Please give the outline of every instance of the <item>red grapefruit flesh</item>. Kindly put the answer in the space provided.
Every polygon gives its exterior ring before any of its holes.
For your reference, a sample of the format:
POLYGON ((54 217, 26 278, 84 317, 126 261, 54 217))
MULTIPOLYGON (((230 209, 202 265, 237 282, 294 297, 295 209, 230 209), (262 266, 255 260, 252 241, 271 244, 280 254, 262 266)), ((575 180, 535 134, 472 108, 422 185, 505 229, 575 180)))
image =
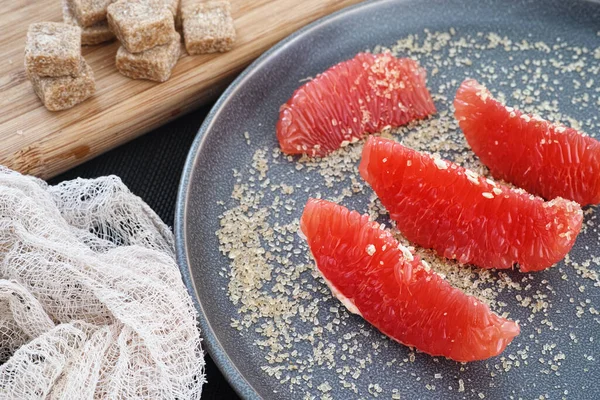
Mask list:
POLYGON ((308 154, 314 156, 323 156, 347 143, 355 142, 367 133, 377 132, 388 126, 401 126, 413 120, 423 118, 435 112, 435 107, 426 86, 426 72, 413 60, 405 58, 398 59, 389 54, 377 54, 360 53, 352 59, 337 64, 296 90, 288 102, 281 106, 276 131, 282 151, 289 154, 308 154))
POLYGON ((493 98, 487 89, 473 80, 465 80, 459 88, 454 103, 456 117, 469 145, 480 159, 490 170, 494 177, 510 182, 532 193, 548 199, 560 197, 576 201, 583 206, 600 203, 600 142, 573 129, 551 123, 542 119, 505 106, 493 98))
POLYGON ((500 354, 514 337, 519 334, 519 326, 514 322, 500 317, 491 311, 487 305, 453 287, 397 242, 390 232, 382 229, 366 215, 362 215, 337 204, 322 200, 309 199, 300 222, 300 227, 306 238, 319 270, 334 293, 350 311, 357 313, 389 337, 403 344, 414 347, 433 356, 444 356, 457 361, 470 361, 486 359, 500 354))
POLYGON ((510 268, 517 262, 522 272, 541 270, 549 267, 563 258, 572 247, 581 228, 583 217, 582 209, 577 203, 559 198, 546 202, 520 189, 512 189, 480 176, 453 163, 407 148, 396 142, 376 137, 370 137, 364 148, 359 168, 361 175, 371 186, 396 223, 398 228, 407 239, 425 248, 433 248, 439 255, 457 260, 462 263, 471 263, 484 268, 510 268))

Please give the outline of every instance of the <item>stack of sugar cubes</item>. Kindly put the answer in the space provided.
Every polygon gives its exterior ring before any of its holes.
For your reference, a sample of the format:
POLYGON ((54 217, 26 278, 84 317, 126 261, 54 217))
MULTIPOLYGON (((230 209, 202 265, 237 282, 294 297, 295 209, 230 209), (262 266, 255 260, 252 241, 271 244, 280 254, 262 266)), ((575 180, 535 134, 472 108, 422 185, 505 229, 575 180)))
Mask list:
POLYGON ((81 27, 81 41, 82 45, 96 45, 113 39, 114 35, 108 26, 107 17, 107 7, 115 0, 62 0, 62 6, 63 22, 70 25, 81 27))
POLYGON ((96 91, 93 72, 81 54, 81 28, 67 24, 51 22, 33 23, 28 28, 25 51, 25 67, 27 77, 31 80, 35 92, 48 110, 57 111, 70 108, 90 97, 96 91))
POLYGON ((179 7, 179 0, 118 0, 107 7, 107 17, 109 25, 121 44, 116 56, 116 67, 124 75, 134 79, 146 79, 161 82, 168 80, 181 52, 180 36, 175 29, 175 20, 179 7))
POLYGON ((229 0, 62 0, 63 23, 47 22, 32 24, 29 29, 25 54, 27 75, 33 83, 34 89, 46 107, 52 111, 67 109, 90 97, 96 90, 92 71, 81 56, 81 45, 95 45, 117 38, 121 44, 116 55, 116 68, 122 74, 133 79, 145 79, 160 82, 167 81, 182 52, 180 31, 183 35, 186 52, 191 55, 229 51, 232 47, 236 36, 229 0))
POLYGON ((190 55, 227 51, 231 48, 235 39, 235 32, 229 1, 213 1, 183 0, 183 5, 177 0, 119 0, 107 6, 107 14, 109 26, 121 43, 116 56, 116 67, 124 75, 134 79, 147 79, 160 82, 168 80, 181 52, 180 36, 175 27, 182 27, 186 49, 190 55))

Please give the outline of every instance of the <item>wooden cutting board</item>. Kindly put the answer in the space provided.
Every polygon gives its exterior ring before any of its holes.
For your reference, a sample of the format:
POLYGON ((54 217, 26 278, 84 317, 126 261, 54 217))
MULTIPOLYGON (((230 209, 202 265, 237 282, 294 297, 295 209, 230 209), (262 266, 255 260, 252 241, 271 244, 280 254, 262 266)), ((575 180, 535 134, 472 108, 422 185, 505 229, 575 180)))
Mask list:
MULTIPOLYGON (((30 82, 26 79, 23 64, 23 52, 27 28, 30 23, 44 21, 61 21, 61 0, 15 0, 4 2, 0 22, 0 164, 21 172, 47 179, 130 140, 199 106, 218 95, 235 76, 254 59, 284 37, 308 23, 344 7, 360 1, 353 0, 232 0, 232 10, 237 32, 237 39, 234 49, 227 53, 213 55, 185 56, 179 60, 169 81, 159 84, 147 81, 129 79, 119 74, 114 65, 118 42, 83 48, 83 54, 95 73, 97 91, 94 97, 69 110, 58 112, 47 111, 34 93, 30 82)), ((177 132, 172 132, 173 140, 177 140, 177 132)))

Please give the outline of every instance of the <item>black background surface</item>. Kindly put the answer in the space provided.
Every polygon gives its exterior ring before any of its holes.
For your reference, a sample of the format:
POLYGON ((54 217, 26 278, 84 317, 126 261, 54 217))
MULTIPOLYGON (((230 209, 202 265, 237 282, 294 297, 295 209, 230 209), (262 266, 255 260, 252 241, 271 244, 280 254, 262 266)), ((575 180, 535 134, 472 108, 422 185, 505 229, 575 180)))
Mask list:
MULTIPOLYGON (((132 192, 141 197, 162 219, 168 226, 173 227, 175 205, 180 177, 188 151, 197 132, 212 104, 182 117, 147 134, 127 144, 102 155, 63 174, 49 181, 50 185, 79 177, 92 178, 113 174, 119 176, 132 192)), ((207 400, 216 399, 237 399, 238 397, 208 355, 206 353, 206 374, 208 382, 203 388, 202 398, 207 400)))

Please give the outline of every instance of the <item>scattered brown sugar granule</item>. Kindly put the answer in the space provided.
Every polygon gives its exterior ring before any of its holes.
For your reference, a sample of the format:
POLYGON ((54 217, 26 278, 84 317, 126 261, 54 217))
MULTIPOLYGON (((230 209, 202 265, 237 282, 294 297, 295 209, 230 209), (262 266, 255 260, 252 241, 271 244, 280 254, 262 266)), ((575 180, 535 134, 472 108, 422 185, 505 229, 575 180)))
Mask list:
MULTIPOLYGON (((96 45, 114 39, 115 35, 110 29, 106 20, 104 20, 91 26, 82 28, 81 31, 81 45, 96 45)), ((71 8, 71 0, 62 0, 63 22, 70 25, 79 26, 76 18, 71 8)))
POLYGON ((95 82, 92 70, 82 57, 80 57, 81 71, 80 75, 76 77, 65 76, 63 77, 42 77, 35 75, 28 75, 38 96, 42 101, 47 109, 51 111, 58 111, 68 109, 90 97, 95 91, 95 82))
POLYGON ((107 8, 114 0, 67 0, 70 4, 79 26, 84 27, 91 27, 98 23, 106 20, 107 8))
POLYGON ((172 35, 172 41, 167 44, 155 47, 140 53, 132 53, 128 51, 122 46, 118 50, 116 58, 116 67, 122 74, 133 79, 146 79, 161 82, 168 80, 172 70, 179 58, 181 46, 180 41, 180 36, 177 32, 172 35))
POLYGON ((131 53, 138 53, 152 48, 153 47, 165 44, 171 41, 172 35, 175 31, 174 26, 174 17, 162 0, 119 0, 108 7, 107 19, 110 27, 124 47, 131 53))
POLYGON ((182 8, 183 30, 186 49, 190 55, 228 51, 232 48, 236 34, 233 21, 231 15, 229 2, 225 1, 212 1, 195 5, 185 4, 182 8))
POLYGON ((33 75, 53 77, 70 75, 71 76, 76 76, 80 73, 81 43, 81 28, 63 23, 47 22, 30 24, 28 31, 25 49, 25 66, 27 73, 33 75))

